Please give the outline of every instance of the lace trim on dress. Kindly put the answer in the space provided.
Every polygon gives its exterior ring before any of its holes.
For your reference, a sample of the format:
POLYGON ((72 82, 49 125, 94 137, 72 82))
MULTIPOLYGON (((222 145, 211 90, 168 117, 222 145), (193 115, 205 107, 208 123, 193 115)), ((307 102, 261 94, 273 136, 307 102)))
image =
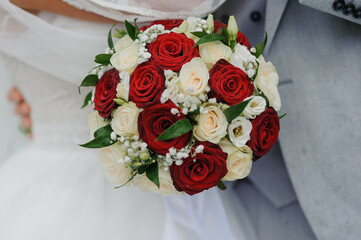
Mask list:
POLYGON ((138 18, 138 22, 147 22, 160 19, 182 18, 186 18, 190 16, 201 17, 206 15, 210 12, 212 12, 222 4, 226 0, 205 0, 198 6, 189 11, 163 11, 152 9, 148 4, 144 3, 138 3, 133 0, 61 0, 79 9, 95 13, 115 20, 122 21, 126 19, 131 19, 138 18))

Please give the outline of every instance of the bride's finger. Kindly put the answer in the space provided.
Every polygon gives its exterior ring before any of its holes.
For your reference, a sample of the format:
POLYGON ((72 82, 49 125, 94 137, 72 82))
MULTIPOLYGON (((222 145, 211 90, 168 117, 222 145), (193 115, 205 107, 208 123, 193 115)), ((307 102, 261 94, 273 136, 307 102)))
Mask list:
POLYGON ((28 103, 27 103, 23 101, 24 102, 19 103, 17 107, 16 108, 16 113, 23 116, 28 116, 30 114, 31 110, 31 109, 28 103))
POLYGON ((22 101, 23 99, 22 95, 17 89, 17 87, 16 89, 15 87, 11 89, 8 93, 8 98, 10 101, 18 103, 22 101))
POLYGON ((24 129, 31 129, 32 125, 32 122, 30 117, 28 116, 24 117, 23 116, 21 123, 21 127, 24 129))

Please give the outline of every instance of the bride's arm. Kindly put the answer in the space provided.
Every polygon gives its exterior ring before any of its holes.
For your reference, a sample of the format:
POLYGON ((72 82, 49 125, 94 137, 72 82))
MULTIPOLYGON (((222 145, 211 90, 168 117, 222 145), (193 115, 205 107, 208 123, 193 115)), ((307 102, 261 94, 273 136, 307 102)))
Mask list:
POLYGON ((24 9, 32 13, 36 13, 38 11, 46 11, 71 17, 89 21, 102 22, 113 22, 115 21, 96 14, 81 10, 69 5, 61 0, 9 0, 11 2, 19 7, 24 9))

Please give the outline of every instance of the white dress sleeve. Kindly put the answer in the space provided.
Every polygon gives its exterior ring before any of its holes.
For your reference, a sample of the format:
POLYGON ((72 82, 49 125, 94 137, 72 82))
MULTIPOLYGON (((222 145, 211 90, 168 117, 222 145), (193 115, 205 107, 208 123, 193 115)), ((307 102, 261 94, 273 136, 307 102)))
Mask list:
POLYGON ((209 13, 215 11, 226 0, 181 0, 183 1, 175 0, 62 0, 65 2, 79 9, 95 13, 115 20, 122 21, 126 19, 131 19, 138 18, 139 22, 153 21, 159 19, 171 19, 178 18, 182 19, 190 16, 199 17, 205 16, 209 13))

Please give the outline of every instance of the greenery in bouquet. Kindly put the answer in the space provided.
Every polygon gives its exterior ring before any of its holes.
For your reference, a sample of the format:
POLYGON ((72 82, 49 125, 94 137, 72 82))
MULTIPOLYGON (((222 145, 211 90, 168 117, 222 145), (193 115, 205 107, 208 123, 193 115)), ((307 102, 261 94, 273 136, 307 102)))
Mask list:
POLYGON ((152 191, 166 195, 183 192, 192 195, 216 186, 225 189, 223 182, 246 178, 251 171, 252 163, 270 150, 277 139, 279 131, 279 118, 277 114, 281 106, 281 102, 277 87, 279 78, 273 63, 265 61, 262 54, 268 39, 253 48, 246 37, 239 31, 234 16, 230 17, 228 24, 213 20, 213 16, 209 15, 207 20, 191 17, 185 20, 161 20, 140 28, 134 23, 125 22, 126 30, 111 29, 108 36, 108 47, 105 52, 94 57, 97 65, 83 81, 80 87, 95 87, 86 97, 83 106, 92 105, 94 110, 89 116, 89 123, 93 140, 80 146, 88 148, 100 148, 100 158, 105 174, 112 183, 122 186, 138 186, 141 190, 152 191), (114 45, 113 37, 120 38, 114 45))

